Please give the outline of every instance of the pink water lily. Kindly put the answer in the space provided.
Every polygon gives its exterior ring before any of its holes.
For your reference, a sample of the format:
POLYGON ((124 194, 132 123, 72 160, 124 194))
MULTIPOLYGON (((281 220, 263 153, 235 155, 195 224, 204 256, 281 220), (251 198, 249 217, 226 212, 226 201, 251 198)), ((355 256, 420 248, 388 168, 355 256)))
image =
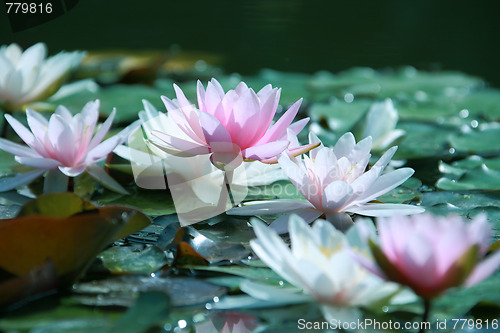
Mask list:
MULTIPOLYGON (((169 123, 164 131, 153 131, 150 142, 159 148, 169 153, 179 156, 191 156, 203 154, 210 154, 212 163, 222 169, 233 169, 246 160, 270 161, 286 149, 289 145, 288 136, 299 133, 308 122, 308 118, 296 122, 291 124, 297 113, 302 100, 298 101, 291 106, 276 123, 272 124, 273 119, 277 111, 281 90, 267 85, 257 93, 243 82, 239 83, 236 88, 225 93, 222 87, 216 80, 212 79, 205 90, 202 84, 198 81, 198 110, 188 101, 180 88, 174 84, 177 98, 176 102, 164 96, 162 98, 168 112, 169 123)), ((302 147, 294 147, 293 152, 299 153, 303 152, 302 147)))
POLYGON ((35 168, 36 170, 5 179, 0 184, 0 191, 6 191, 27 183, 50 170, 59 170, 64 176, 75 177, 86 171, 109 187, 118 191, 126 193, 124 189, 95 164, 104 159, 120 144, 125 140, 133 125, 119 134, 102 141, 110 128, 116 112, 115 109, 94 135, 99 113, 99 100, 86 104, 81 112, 73 116, 65 106, 59 106, 49 120, 34 110, 28 108, 26 112, 29 129, 10 115, 6 114, 5 118, 14 130, 28 147, 0 138, 0 148, 14 155, 18 163, 35 168))
POLYGON ((374 233, 366 233, 366 228, 360 227, 367 236, 375 261, 371 262, 355 256, 364 266, 381 277, 410 287, 418 295, 426 299, 434 298, 450 288, 463 285, 470 286, 482 281, 497 270, 500 265, 500 250, 485 257, 488 250, 492 230, 484 215, 479 216, 469 222, 465 222, 459 216, 437 217, 430 214, 423 214, 409 217, 401 216, 396 216, 389 218, 378 218, 379 242, 374 233))
MULTIPOLYGON (((412 214, 424 212, 423 208, 411 205, 397 204, 371 203, 373 200, 400 185, 412 175, 414 171, 410 168, 403 168, 383 173, 398 147, 391 147, 370 169, 366 170, 371 155, 370 151, 372 142, 371 136, 356 143, 352 133, 347 133, 339 139, 334 148, 320 146, 310 151, 309 156, 293 157, 283 154, 279 157, 279 163, 292 183, 307 200, 293 199, 281 199, 266 201, 248 202, 244 206, 234 208, 227 213, 233 215, 264 215, 286 213, 272 223, 270 227, 281 233, 287 232, 288 215, 294 213, 311 222, 323 215, 339 229, 344 230, 348 228, 352 222, 351 218, 343 213, 348 212, 368 216, 388 216, 396 214, 412 214)), ((315 135, 311 133, 310 138, 311 143, 320 141, 315 135)))

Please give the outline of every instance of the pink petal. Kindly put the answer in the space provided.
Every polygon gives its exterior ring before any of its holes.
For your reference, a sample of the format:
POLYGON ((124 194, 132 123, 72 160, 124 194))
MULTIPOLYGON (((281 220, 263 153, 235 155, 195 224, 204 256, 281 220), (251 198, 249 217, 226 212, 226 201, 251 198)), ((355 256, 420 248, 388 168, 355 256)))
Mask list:
POLYGON ((23 125, 17 120, 10 115, 9 114, 5 114, 6 119, 10 125, 23 141, 31 147, 34 148, 36 145, 35 138, 31 132, 23 125))
POLYGON ((181 109, 177 108, 175 109, 171 109, 168 111, 168 115, 182 131, 193 140, 201 144, 205 144, 205 138, 202 130, 200 125, 200 121, 197 114, 194 118, 192 114, 190 115, 193 119, 192 121, 187 118, 190 111, 186 109, 181 109))
POLYGON ((53 159, 47 158, 40 158, 24 157, 16 156, 16 162, 17 160, 20 164, 46 170, 55 168, 61 165, 61 162, 53 159))
POLYGON ((200 122, 206 141, 210 144, 213 142, 217 143, 226 142, 232 142, 231 137, 229 133, 226 128, 222 125, 218 119, 212 115, 206 112, 200 112, 200 122))
MULTIPOLYGON (((268 96, 262 96, 258 94, 258 97, 261 98, 260 103, 260 112, 258 116, 258 123, 257 130, 254 135, 250 142, 253 144, 257 143, 264 136, 266 132, 269 128, 275 115, 276 111, 278 107, 280 97, 281 89, 272 89, 268 96), (262 99, 266 97, 266 100, 262 99)), ((271 87, 270 85, 267 86, 271 87)))
POLYGON ((233 106, 233 110, 227 122, 227 128, 234 142, 240 145, 242 149, 248 148, 252 140, 259 127, 258 121, 260 110, 259 100, 253 90, 249 89, 244 92, 244 93, 233 106))
POLYGON ((465 285, 469 287, 482 281, 488 277, 492 274, 499 268, 500 264, 500 252, 498 250, 491 254, 484 260, 477 265, 473 271, 469 276, 465 282, 465 285))
POLYGON ((214 116, 215 116, 215 112, 217 108, 221 102, 224 96, 224 92, 222 88, 218 82, 213 78, 208 84, 205 94, 204 105, 205 108, 202 110, 200 106, 200 111, 204 111, 214 116))
POLYGON ((2 138, 0 138, 0 149, 1 149, 9 153, 17 156, 28 157, 41 157, 40 155, 33 150, 27 147, 7 140, 2 138))
POLYGON ((270 128, 258 142, 260 144, 274 141, 278 139, 285 133, 287 128, 288 128, 298 112, 299 109, 302 102, 302 98, 300 100, 293 104, 277 122, 270 128))
POLYGON ((72 132, 70 127, 68 127, 61 116, 57 114, 53 114, 50 119, 49 123, 48 132, 48 137, 51 144, 54 149, 55 154, 57 159, 63 164, 67 166, 71 166, 74 162, 75 148, 75 139, 72 132))
POLYGON ((268 159, 274 157, 278 155, 285 150, 289 143, 288 141, 274 141, 276 142, 271 142, 251 147, 248 148, 242 151, 242 153, 245 159, 254 160, 268 159))
POLYGON ((90 150, 96 147, 103 139, 106 134, 109 130, 111 126, 114 119, 116 113, 116 109, 113 109, 113 110, 109 116, 101 126, 95 135, 90 142, 87 149, 90 150))
POLYGON ((162 132, 156 131, 152 131, 152 134, 165 143, 170 146, 165 146, 162 142, 158 142, 155 138, 151 138, 150 142, 159 148, 168 152, 175 155, 179 155, 185 152, 186 156, 192 156, 196 155, 207 154, 210 152, 207 146, 203 146, 195 142, 191 142, 167 134, 162 132))

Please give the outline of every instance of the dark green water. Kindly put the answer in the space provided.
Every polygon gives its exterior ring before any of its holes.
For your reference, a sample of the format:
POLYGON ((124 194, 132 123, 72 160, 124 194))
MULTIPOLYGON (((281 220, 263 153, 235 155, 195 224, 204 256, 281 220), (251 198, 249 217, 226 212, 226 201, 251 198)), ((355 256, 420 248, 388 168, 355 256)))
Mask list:
POLYGON ((391 67, 408 64, 425 70, 444 69, 458 70, 482 77, 495 86, 500 86, 500 68, 498 64, 500 32, 499 2, 491 0, 466 1, 462 0, 422 1, 394 0, 315 1, 297 0, 189 1, 166 1, 80 0, 77 6, 63 16, 39 26, 20 32, 12 33, 4 10, 0 13, 0 44, 17 42, 26 47, 40 40, 48 43, 50 51, 81 49, 89 50, 115 48, 140 49, 166 49, 176 44, 183 49, 219 53, 224 59, 223 65, 226 70, 249 74, 265 67, 288 71, 313 72, 323 69, 335 72, 355 66, 368 66, 376 68, 391 67))

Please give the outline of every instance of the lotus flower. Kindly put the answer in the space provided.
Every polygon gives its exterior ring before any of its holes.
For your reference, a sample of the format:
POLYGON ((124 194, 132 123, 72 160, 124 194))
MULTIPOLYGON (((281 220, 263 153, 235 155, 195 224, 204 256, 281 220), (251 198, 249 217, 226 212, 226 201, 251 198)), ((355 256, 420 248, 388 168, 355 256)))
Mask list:
MULTIPOLYGON (((414 171, 410 168, 402 168, 382 174, 398 147, 391 147, 368 171, 366 168, 370 158, 371 137, 366 138, 356 144, 353 133, 346 133, 338 141, 333 149, 321 146, 311 150, 308 157, 290 157, 286 154, 282 154, 279 159, 279 163, 293 184, 307 200, 280 199, 267 201, 249 202, 244 206, 233 208, 227 214, 238 215, 263 215, 285 213, 269 226, 282 234, 287 231, 288 214, 293 213, 297 214, 310 223, 322 215, 339 229, 346 230, 353 222, 344 212, 354 213, 367 216, 389 216, 395 214, 412 214, 424 212, 423 208, 411 205, 397 204, 371 203, 377 197, 393 189, 402 183, 412 175, 414 171)), ((311 132, 310 143, 319 142, 318 138, 311 132)))
POLYGON ((64 176, 75 177, 85 171, 108 187, 119 192, 127 193, 123 188, 100 168, 96 163, 106 158, 108 154, 112 152, 118 144, 122 143, 136 124, 131 125, 120 133, 101 142, 111 126, 116 111, 114 110, 94 135, 99 113, 99 100, 86 104, 81 112, 73 117, 68 109, 60 105, 48 121, 40 113, 28 108, 26 112, 29 129, 9 114, 4 115, 7 121, 28 147, 0 138, 0 149, 15 155, 15 159, 21 164, 37 169, 11 178, 3 179, 0 185, 0 191, 6 191, 28 183, 47 171, 60 171, 64 176))
POLYGON ((200 155, 189 157, 180 157, 166 153, 149 143, 153 130, 164 131, 168 124, 168 117, 163 113, 158 111, 150 102, 143 100, 144 110, 139 112, 142 128, 138 128, 131 133, 128 139, 128 146, 120 145, 113 151, 118 155, 130 161, 136 184, 141 187, 149 189, 167 189, 165 174, 168 181, 168 187, 172 195, 179 220, 182 226, 198 222, 222 213, 231 208, 233 203, 240 203, 248 193, 248 186, 266 185, 278 180, 283 180, 287 178, 277 164, 272 165, 260 163, 243 163, 243 167, 237 168, 228 174, 217 168, 210 162, 209 155, 200 155), (231 202, 225 182, 225 176, 233 178, 229 185, 233 201, 231 202))
MULTIPOLYGON (((188 101, 179 87, 174 85, 177 97, 176 103, 163 95, 162 99, 168 111, 169 123, 165 131, 152 130, 154 137, 150 140, 153 145, 166 152, 179 156, 191 156, 203 154, 210 154, 211 163, 224 170, 232 170, 241 164, 243 160, 255 160, 264 161, 275 157, 286 149, 289 145, 287 130, 295 134, 299 133, 309 120, 307 118, 291 124, 298 111, 302 100, 296 101, 275 124, 271 125, 277 109, 281 90, 267 85, 257 93, 242 82, 236 88, 225 93, 222 87, 214 78, 208 84, 206 92, 202 84, 198 80, 198 99, 199 111, 188 101)), ((295 148, 292 153, 299 154, 307 151, 307 147, 295 148)))
POLYGON ((422 214, 409 217, 396 216, 389 218, 379 218, 377 222, 380 242, 375 241, 375 233, 367 234, 376 265, 364 260, 359 260, 362 264, 381 277, 410 287, 418 295, 426 299, 431 299, 441 294, 449 288, 463 285, 468 286, 474 285, 491 275, 500 266, 500 250, 485 257, 490 243, 491 229, 484 215, 480 215, 470 222, 466 223, 458 216, 436 217, 429 214, 422 214))
POLYGON ((22 52, 21 48, 16 44, 0 47, 0 102, 7 110, 14 111, 18 109, 24 104, 44 99, 56 92, 72 69, 74 69, 80 62, 84 55, 82 52, 76 52, 68 53, 62 52, 52 57, 46 59, 47 49, 44 43, 37 43, 22 52))
POLYGON ((299 216, 293 215, 289 217, 289 228, 291 244, 291 249, 284 243, 277 233, 270 229, 263 223, 256 219, 252 222, 257 238, 249 242, 256 255, 274 271, 290 283, 311 295, 322 304, 323 314, 329 319, 333 318, 344 321, 353 321, 359 314, 354 307, 368 307, 385 302, 400 290, 396 284, 385 282, 359 265, 349 254, 349 246, 363 245, 356 240, 360 238, 352 228, 346 235, 336 229, 327 221, 319 219, 310 227, 299 216))
POLYGON ((398 121, 398 112, 395 108, 391 99, 389 98, 382 102, 377 102, 372 104, 366 115, 363 119, 362 129, 359 133, 361 138, 372 137, 373 142, 372 149, 378 151, 385 149, 395 142, 399 138, 405 134, 405 131, 400 129, 395 129, 398 121))

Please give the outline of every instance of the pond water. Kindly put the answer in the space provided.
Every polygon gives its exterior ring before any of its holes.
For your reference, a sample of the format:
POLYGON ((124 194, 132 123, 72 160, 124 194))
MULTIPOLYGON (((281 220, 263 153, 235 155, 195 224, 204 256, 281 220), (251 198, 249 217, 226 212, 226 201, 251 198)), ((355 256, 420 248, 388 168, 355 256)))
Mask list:
MULTIPOLYGON (((282 89, 277 117, 300 98, 304 98, 296 119, 310 118, 310 122, 297 138, 305 144, 309 130, 317 135, 326 146, 333 146, 344 133, 353 131, 358 143, 370 128, 380 129, 372 148, 371 166, 393 145, 399 145, 389 169, 411 166, 416 173, 399 186, 377 197, 377 203, 419 206, 436 215, 455 214, 468 221, 484 214, 494 233, 492 250, 500 248, 500 97, 499 35, 498 5, 492 1, 432 1, 404 2, 400 0, 347 2, 291 0, 217 1, 155 1, 83 0, 63 16, 24 31, 12 32, 6 19, 0 15, 0 44, 15 42, 26 47, 42 40, 53 54, 61 50, 87 50, 89 54, 72 79, 88 79, 63 90, 46 100, 31 105, 48 117, 57 105, 65 105, 74 115, 90 100, 100 99, 99 115, 102 121, 116 108, 112 134, 138 119, 140 108, 166 109, 159 96, 175 97, 174 83, 178 84, 190 101, 196 102, 196 79, 204 83, 215 76, 226 92, 242 81, 257 91, 268 84, 282 89), (370 116, 369 110, 381 103, 387 107, 382 116, 370 116)), ((103 175, 84 173, 69 183, 79 198, 68 193, 42 196, 43 180, 39 179, 26 186, 0 194, 0 219, 15 218, 0 226, 12 231, 0 233, 0 312, 0 331, 5 332, 222 332, 318 332, 331 330, 300 329, 300 325, 324 320, 318 302, 307 303, 290 284, 254 256, 248 243, 256 237, 249 218, 221 214, 181 229, 174 192, 137 186, 129 160, 115 156, 106 160, 106 170, 118 183, 118 187, 102 186, 103 175), (296 295, 273 299, 250 297, 243 290, 265 288, 291 290, 296 295), (30 303, 24 290, 49 290, 57 280, 65 287, 65 292, 30 303), (13 279, 22 286, 4 298, 5 292, 13 279), (33 225, 52 235, 42 241, 51 246, 39 247, 41 234, 33 225), (38 262, 41 250, 49 251, 53 261, 38 262), (35 281, 25 277, 26 272, 45 276, 35 281)), ((498 328, 500 313, 500 272, 470 288, 455 288, 435 300, 431 313, 435 333, 443 331, 435 325, 447 321, 450 329, 457 319, 468 320, 463 330, 477 328, 480 332, 498 328)), ((382 322, 418 322, 422 317, 422 301, 411 297, 404 302, 362 308, 361 317, 382 322)), ((244 200, 305 199, 286 177, 273 172, 268 183, 256 176, 244 200)), ((18 164, 12 155, 0 149, 0 176, 5 177, 31 170, 18 164)), ((263 215, 258 218, 271 223, 278 215, 263 215)), ((25 122, 25 112, 14 112, 14 117, 25 122)), ((204 186, 193 186, 193 193, 202 194, 204 186)), ((7 133, 8 140, 19 140, 12 131, 7 133)), ((190 206, 195 194, 183 198, 190 206)), ((165 182, 162 168, 160 182, 165 182)))
POLYGON ((40 41, 48 43, 50 51, 81 49, 87 50, 104 49, 168 49, 175 45, 187 50, 216 54, 221 57, 225 71, 249 74, 265 68, 287 71, 311 73, 320 70, 338 71, 357 66, 380 68, 408 65, 427 70, 441 69, 458 70, 482 77, 495 86, 500 86, 500 69, 497 65, 497 56, 500 52, 500 22, 497 17, 499 4, 494 1, 474 1, 460 0, 404 2, 399 0, 373 1, 368 0, 346 1, 269 0, 219 1, 157 1, 83 0, 63 16, 39 26, 13 34, 4 13, 0 13, 0 44, 16 41, 26 47, 40 41))

